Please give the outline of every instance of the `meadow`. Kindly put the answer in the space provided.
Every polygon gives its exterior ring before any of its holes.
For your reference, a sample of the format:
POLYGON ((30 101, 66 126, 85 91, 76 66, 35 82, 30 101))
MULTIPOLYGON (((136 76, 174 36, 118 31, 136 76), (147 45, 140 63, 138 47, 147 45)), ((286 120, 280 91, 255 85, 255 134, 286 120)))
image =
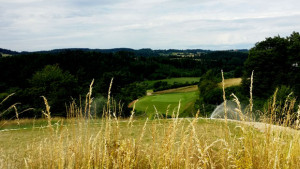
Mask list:
MULTIPOLYGON (((130 105, 131 108, 133 108, 135 102, 135 110, 139 112, 139 114, 143 116, 152 117, 157 114, 167 117, 169 113, 177 109, 180 101, 180 107, 179 112, 181 117, 189 116, 196 113, 193 109, 194 103, 199 97, 198 85, 193 85, 189 86, 182 87, 165 90, 155 92, 151 91, 150 94, 132 102, 130 105)), ((225 88, 233 86, 237 86, 241 84, 241 78, 231 78, 224 80, 225 84, 225 88)), ((192 81, 200 78, 172 78, 170 79, 165 79, 161 80, 172 84, 175 80, 177 83, 182 83, 186 81, 194 82, 192 81)), ((217 85, 222 89, 222 82, 217 85)))
MULTIPOLYGON (((300 168, 300 132, 286 127, 279 130, 276 126, 259 123, 261 125, 252 125, 247 122, 228 121, 212 119, 193 118, 178 118, 178 112, 172 112, 173 119, 158 118, 152 119, 141 119, 135 120, 134 115, 127 119, 116 117, 114 111, 107 108, 106 117, 99 119, 86 118, 80 117, 80 111, 72 108, 78 116, 65 119, 55 119, 55 123, 47 126, 47 119, 42 120, 45 126, 31 127, 25 129, 0 131, 0 141, 1 147, 0 168, 259 168, 263 169, 274 168, 300 168)), ((22 126, 23 120, 18 122, 22 126)), ((23 121, 28 125, 29 121, 23 121)))
POLYGON ((159 114, 164 116, 165 114, 169 114, 169 117, 171 112, 178 109, 178 107, 179 101, 181 106, 179 109, 179 113, 181 114, 185 111, 189 109, 193 106, 193 104, 198 97, 198 91, 183 92, 179 92, 173 91, 173 92, 157 94, 154 94, 150 96, 146 96, 142 98, 137 100, 135 103, 135 109, 143 114, 147 114, 148 118, 156 114, 159 114))
MULTIPOLYGON (((0 131, 0 168, 259 168, 263 169, 276 168, 300 168, 300 140, 299 123, 300 117, 290 125, 294 128, 276 126, 281 125, 268 116, 268 111, 275 116, 277 107, 276 102, 276 96, 266 112, 262 112, 261 117, 262 122, 242 121, 230 121, 226 119, 204 119, 198 117, 199 111, 195 114, 194 118, 179 118, 181 104, 173 110, 169 109, 170 118, 158 116, 151 118, 135 119, 135 110, 131 111, 131 116, 125 119, 118 116, 121 109, 110 97, 109 91, 106 108, 104 108, 102 119, 91 115, 92 95, 92 86, 86 96, 85 105, 76 105, 74 101, 67 108, 68 118, 52 118, 50 106, 44 97, 45 107, 43 114, 46 119, 20 119, 1 121, 2 127, 6 129, 0 131)), ((289 103, 285 110, 292 110, 294 105, 289 103)), ((300 105, 297 109, 300 115, 300 105)), ((238 107, 236 111, 242 111, 238 107)), ((235 102, 239 103, 237 97, 235 102)))

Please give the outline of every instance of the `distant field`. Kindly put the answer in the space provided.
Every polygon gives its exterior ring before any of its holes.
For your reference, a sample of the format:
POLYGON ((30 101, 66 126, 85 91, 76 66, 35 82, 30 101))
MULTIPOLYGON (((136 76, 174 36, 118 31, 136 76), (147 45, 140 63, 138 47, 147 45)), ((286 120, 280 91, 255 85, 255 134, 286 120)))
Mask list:
POLYGON ((8 57, 13 55, 8 54, 5 54, 1 53, 0 54, 2 54, 3 57, 8 57))
POLYGON ((176 78, 164 79, 160 80, 146 81, 144 81, 150 85, 152 85, 156 82, 160 81, 167 82, 169 84, 173 84, 174 82, 183 84, 184 83, 189 82, 187 83, 199 82, 200 77, 179 77, 181 78, 176 78))
MULTIPOLYGON (((186 110, 191 110, 196 100, 199 96, 198 87, 197 85, 193 85, 189 86, 171 89, 161 91, 153 92, 152 95, 142 97, 136 102, 136 106, 135 108, 136 110, 144 113, 148 116, 150 116, 156 113, 156 109, 160 114, 165 114, 168 109, 169 115, 170 115, 173 111, 178 109, 179 99, 181 102, 180 113, 182 113, 186 110)), ((236 86, 241 84, 241 78, 232 78, 230 79, 225 79, 225 88, 227 87, 236 86)), ((195 77, 193 78, 175 78, 162 80, 162 81, 166 81, 171 84, 175 82, 184 82, 188 80, 191 82, 196 79, 198 80, 200 79, 195 77)), ((147 81, 150 83, 154 83, 157 81, 147 81)), ((131 103, 129 107, 133 107, 133 103, 131 103)), ((217 84, 221 87, 222 87, 222 83, 217 84)))
POLYGON ((152 94, 162 94, 171 93, 175 93, 190 92, 194 92, 198 90, 198 86, 196 85, 191 85, 193 86, 189 86, 177 88, 171 89, 160 91, 155 92, 152 94))
POLYGON ((170 116, 174 110, 177 112, 178 108, 179 100, 181 104, 179 113, 183 113, 186 110, 191 108, 198 97, 199 94, 196 85, 192 86, 184 87, 179 88, 166 90, 153 93, 153 95, 143 97, 136 102, 136 105, 135 110, 143 112, 150 116, 156 113, 155 107, 159 113, 160 114, 166 114, 167 110, 168 110, 170 116))
MULTIPOLYGON (((148 81, 143 81, 146 83, 150 85, 150 86, 159 81, 167 82, 169 84, 173 84, 174 82, 183 84, 184 83, 189 82, 187 83, 199 82, 200 78, 201 77, 183 77, 179 78, 174 78, 158 80, 148 81)), ((225 88, 227 87, 236 86, 240 85, 242 80, 241 78, 232 78, 228 79, 225 79, 225 88)), ((217 84, 221 87, 222 87, 222 83, 217 84)))
MULTIPOLYGON (((224 80, 225 84, 225 88, 233 86, 237 86, 241 84, 242 80, 242 78, 229 78, 231 79, 226 79, 224 80)), ((221 86, 222 88, 222 82, 221 82, 218 84, 220 88, 221 86)))

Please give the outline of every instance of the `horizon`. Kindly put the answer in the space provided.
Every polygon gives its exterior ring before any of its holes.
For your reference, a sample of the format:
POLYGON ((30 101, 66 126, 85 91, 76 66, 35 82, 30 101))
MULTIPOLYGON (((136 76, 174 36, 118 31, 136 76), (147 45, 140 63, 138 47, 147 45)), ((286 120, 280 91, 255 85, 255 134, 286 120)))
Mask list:
POLYGON ((256 0, 248 1, 232 0, 225 1, 217 0, 188 0, 183 2, 178 0, 151 0, 147 1, 135 0, 117 0, 113 1, 103 0, 55 0, 51 1, 43 0, 31 0, 25 1, 17 0, 1 1, 0 25, 0 48, 18 51, 46 51, 54 49, 75 48, 103 49, 122 48, 140 49, 144 48, 159 49, 194 49, 217 50, 251 49, 257 43, 268 37, 280 36, 285 37, 296 31, 300 30, 300 12, 297 7, 300 3, 296 0, 288 0, 284 1, 276 0, 268 0, 264 1, 256 0))
POLYGON ((25 52, 30 52, 28 53, 35 52, 48 52, 58 50, 116 50, 118 49, 123 50, 121 49, 128 50, 137 50, 135 51, 142 50, 150 50, 155 51, 166 50, 164 51, 173 50, 185 51, 192 50, 199 50, 215 52, 220 51, 240 51, 245 50, 249 51, 251 49, 241 49, 243 48, 237 49, 215 49, 217 50, 205 49, 198 48, 180 49, 173 48, 165 49, 159 49, 145 48, 141 48, 137 49, 124 47, 116 48, 80 48, 82 47, 76 48, 58 48, 46 50, 41 49, 43 50, 29 51, 19 51, 11 49, 1 48, 0 46, 0 50, 8 50, 8 51, 20 53, 25 52))

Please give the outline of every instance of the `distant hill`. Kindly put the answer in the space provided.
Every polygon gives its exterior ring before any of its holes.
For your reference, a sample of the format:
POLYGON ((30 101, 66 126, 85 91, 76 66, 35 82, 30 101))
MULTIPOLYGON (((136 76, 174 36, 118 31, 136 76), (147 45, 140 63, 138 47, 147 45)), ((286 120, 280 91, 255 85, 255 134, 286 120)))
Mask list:
POLYGON ((17 54, 20 54, 18 52, 9 50, 7 49, 0 48, 0 52, 1 56, 9 56, 17 54))
POLYGON ((26 52, 28 51, 18 52, 0 48, 0 52, 3 56, 7 56, 19 54, 34 53, 52 53, 52 54, 70 51, 76 51, 91 52, 108 53, 127 52, 132 54, 136 56, 153 57, 159 57, 157 56, 166 57, 199 57, 204 55, 202 54, 208 54, 218 52, 243 52, 247 53, 248 49, 227 50, 214 50, 194 49, 186 49, 182 50, 178 49, 163 49, 155 50, 148 48, 139 49, 123 48, 102 49, 77 48, 73 48, 55 49, 46 51, 42 51, 26 52))

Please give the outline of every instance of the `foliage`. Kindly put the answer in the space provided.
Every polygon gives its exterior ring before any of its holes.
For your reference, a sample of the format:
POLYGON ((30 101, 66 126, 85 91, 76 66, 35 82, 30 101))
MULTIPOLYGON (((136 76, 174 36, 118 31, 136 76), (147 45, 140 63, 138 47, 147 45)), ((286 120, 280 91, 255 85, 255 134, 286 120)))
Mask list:
POLYGON ((241 76, 243 65, 248 56, 248 52, 228 51, 213 51, 215 52, 210 52, 200 56, 199 58, 207 64, 204 65, 206 68, 206 70, 213 69, 219 73, 221 69, 225 72, 224 75, 225 78, 228 78, 241 77, 241 76))
POLYGON ((199 80, 199 77, 181 77, 177 78, 172 78, 156 80, 148 81, 141 82, 147 84, 147 88, 155 91, 159 91, 164 90, 176 88, 193 85, 197 84, 199 80))
POLYGON ((196 102, 195 107, 195 109, 199 109, 202 115, 205 116, 206 116, 213 111, 214 107, 219 104, 222 103, 222 91, 218 86, 218 82, 216 72, 212 70, 208 70, 202 77, 201 75, 200 81, 198 85, 199 93, 199 98, 196 102), (206 107, 206 108, 203 106, 204 104, 206 107))
POLYGON ((294 91, 296 96, 300 96, 300 67, 298 66, 300 62, 300 37, 299 33, 293 32, 290 36, 285 38, 278 36, 266 38, 264 41, 258 43, 250 50, 248 58, 245 63, 245 72, 243 80, 244 88, 246 91, 248 90, 250 73, 254 70, 254 80, 253 85, 255 89, 253 92, 254 96, 265 98, 269 97, 277 86, 283 85, 290 86, 294 91))
MULTIPOLYGON (((170 53, 179 51, 173 50, 158 50, 156 51, 147 49, 139 50, 122 49, 106 50, 72 49, 62 49, 50 51, 14 53, 13 57, 4 57, 0 58, 0 80, 0 93, 17 93, 11 102, 22 102, 21 108, 25 108, 33 107, 37 108, 35 114, 31 114, 30 118, 40 114, 41 104, 41 96, 45 90, 56 88, 55 84, 46 88, 32 86, 34 85, 41 85, 36 82, 31 81, 34 74, 40 71, 47 65, 57 65, 63 72, 67 72, 76 79, 76 83, 69 87, 67 91, 57 91, 62 93, 52 97, 49 91, 45 92, 50 96, 49 101, 51 106, 52 102, 57 102, 51 99, 62 99, 57 101, 62 102, 53 106, 53 112, 58 111, 63 111, 65 108, 64 104, 72 96, 85 95, 87 86, 89 85, 92 79, 95 79, 95 85, 94 92, 102 96, 106 96, 111 78, 114 77, 114 81, 111 93, 115 99, 127 105, 132 101, 145 94, 145 90, 154 88, 149 88, 144 84, 134 84, 145 81, 163 79, 171 79, 174 77, 199 77, 209 69, 218 70, 224 65, 229 72, 234 72, 236 67, 242 66, 241 61, 226 63, 232 57, 244 60, 245 53, 229 51, 219 52, 201 51, 199 52, 208 53, 194 58, 177 58, 167 57, 170 53), (162 53, 167 56, 158 57, 162 53), (65 96, 64 92, 68 93, 70 96, 65 96), (64 96, 58 98, 61 94, 64 96)), ((173 83, 164 86, 160 86, 155 90, 160 90, 187 85, 185 82, 173 83)), ((180 51, 181 52, 189 52, 195 54, 200 50, 180 51)), ((124 114, 129 115, 131 110, 124 110, 124 114)), ((60 85, 66 83, 62 78, 62 82, 56 82, 60 85)), ((61 113, 57 112, 57 115, 61 113)))
MULTIPOLYGON (((199 93, 199 100, 198 98, 195 104, 195 109, 200 110, 202 116, 209 116, 213 111, 216 107, 218 105, 222 103, 223 103, 223 99, 222 82, 220 82, 221 77, 220 73, 212 70, 208 70, 202 77, 201 75, 200 81, 198 85, 199 93)), ((247 101, 248 103, 247 97, 245 97, 244 93, 241 93, 242 89, 239 84, 240 80, 240 78, 231 78, 229 79, 225 79, 226 97, 227 100, 231 99, 231 94, 233 93, 240 98, 240 102, 245 105, 247 101)))
POLYGON ((37 98, 32 100, 34 106, 39 108, 42 104, 42 99, 39 99, 40 96, 44 96, 48 98, 49 104, 53 106, 52 110, 54 111, 53 115, 57 115, 64 116, 64 109, 61 108, 70 101, 70 98, 76 96, 77 79, 72 75, 69 72, 61 70, 58 65, 46 65, 41 71, 37 71, 29 80, 30 88, 27 89, 26 92, 31 98, 37 98))
POLYGON ((296 121, 299 115, 297 111, 298 107, 296 106, 299 105, 299 100, 297 103, 297 99, 294 94, 291 88, 283 85, 276 89, 274 93, 268 100, 264 105, 264 108, 267 113, 265 114, 271 121, 271 122, 276 124, 289 126, 296 121))

